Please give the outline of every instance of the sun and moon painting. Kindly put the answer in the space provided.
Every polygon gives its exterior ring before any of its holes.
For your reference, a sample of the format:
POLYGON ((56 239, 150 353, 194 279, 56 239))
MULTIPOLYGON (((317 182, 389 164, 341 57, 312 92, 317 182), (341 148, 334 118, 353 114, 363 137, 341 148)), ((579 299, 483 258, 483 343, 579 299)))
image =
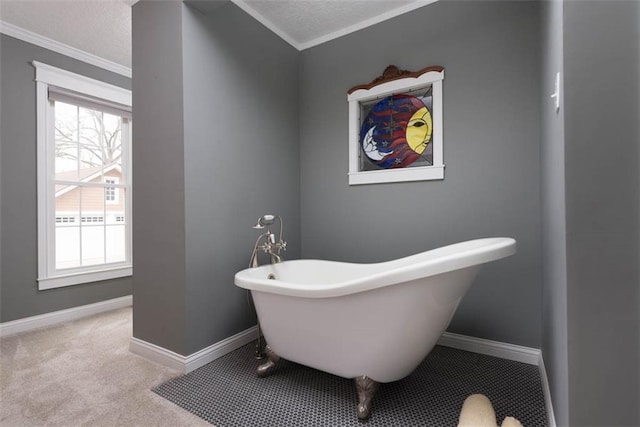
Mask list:
POLYGON ((376 166, 371 169, 381 169, 404 168, 410 165, 423 166, 433 164, 433 147, 430 143, 433 135, 432 104, 431 86, 417 93, 392 95, 363 106, 359 140, 363 155, 372 164, 376 166))

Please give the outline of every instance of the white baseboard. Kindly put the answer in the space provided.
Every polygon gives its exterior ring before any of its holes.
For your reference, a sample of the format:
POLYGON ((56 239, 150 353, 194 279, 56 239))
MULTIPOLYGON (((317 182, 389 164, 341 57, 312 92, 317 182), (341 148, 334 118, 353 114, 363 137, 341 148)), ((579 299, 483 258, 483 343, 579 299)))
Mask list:
POLYGON ((249 343, 257 338, 257 326, 252 327, 223 340, 197 352, 187 357, 185 361, 185 372, 190 372, 249 343))
POLYGON ((537 349, 500 342, 451 333, 446 331, 438 341, 439 345, 450 347, 472 352, 524 363, 537 366, 539 370, 545 403, 549 427, 556 427, 555 419, 548 380, 541 351, 537 349))
POLYGON ((448 332, 444 332, 438 342, 439 345, 455 348, 463 350, 520 362, 538 366, 541 352, 537 349, 510 344, 478 338, 448 332))
POLYGON ((188 356, 184 356, 156 345, 134 337, 131 338, 129 350, 133 353, 139 355, 160 364, 176 370, 182 373, 188 373, 218 358, 223 356, 252 341, 257 338, 257 326, 254 326, 188 356))
POLYGON ((20 333, 51 326, 75 320, 104 312, 126 307, 132 305, 132 295, 126 296, 105 301, 39 315, 2 323, 0 323, 0 337, 4 337, 20 333))
POLYGON ((139 339, 131 336, 129 346, 129 351, 159 364, 183 373, 185 373, 185 358, 186 357, 172 351, 148 342, 139 339))
POLYGON ((538 364, 545 402, 546 410, 547 411, 548 427, 556 427, 555 415, 551 398, 550 388, 542 355, 542 353, 540 353, 539 363, 538 364))

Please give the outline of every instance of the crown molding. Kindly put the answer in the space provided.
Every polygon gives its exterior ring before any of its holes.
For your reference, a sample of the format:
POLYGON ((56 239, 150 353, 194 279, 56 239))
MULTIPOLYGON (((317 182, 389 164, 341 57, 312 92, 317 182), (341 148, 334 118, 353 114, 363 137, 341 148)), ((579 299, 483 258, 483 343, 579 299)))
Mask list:
POLYGON ((129 78, 133 77, 131 68, 122 65, 76 48, 57 41, 6 22, 0 20, 0 33, 10 36, 55 52, 92 65, 124 76, 129 78))

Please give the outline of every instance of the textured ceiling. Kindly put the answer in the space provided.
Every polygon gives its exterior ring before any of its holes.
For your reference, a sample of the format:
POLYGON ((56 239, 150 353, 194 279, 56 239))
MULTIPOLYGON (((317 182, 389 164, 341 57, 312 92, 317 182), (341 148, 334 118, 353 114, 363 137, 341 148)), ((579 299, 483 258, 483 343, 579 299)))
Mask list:
POLYGON ((231 0, 266 24, 270 23, 274 26, 273 30, 280 33, 282 37, 298 48, 303 48, 312 46, 366 26, 381 18, 389 18, 435 1, 415 0, 231 0))
MULTIPOLYGON (((7 23, 130 68, 131 64, 131 6, 139 0, 0 0, 0 21, 7 23)), ((295 47, 301 50, 324 42, 436 1, 432 0, 230 0, 240 7, 295 47)), ((213 13, 227 0, 191 0, 191 4, 206 13, 213 13)), ((154 0, 159 1, 181 1, 177 0, 154 0)))
POLYGON ((0 20, 40 35, 84 51, 127 67, 131 67, 131 5, 134 0, 51 0, 47 1, 39 0, 0 0, 0 20))

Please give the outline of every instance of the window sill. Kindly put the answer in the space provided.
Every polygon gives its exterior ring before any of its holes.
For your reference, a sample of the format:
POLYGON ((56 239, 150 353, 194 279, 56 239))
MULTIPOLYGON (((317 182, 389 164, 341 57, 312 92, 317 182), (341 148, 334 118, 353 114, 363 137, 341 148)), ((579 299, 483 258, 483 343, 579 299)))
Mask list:
POLYGON ((444 179, 444 165, 435 165, 431 166, 378 170, 354 172, 349 173, 349 185, 371 184, 376 183, 404 182, 428 180, 440 180, 444 179))
POLYGON ((132 266, 126 266, 124 267, 120 267, 95 271, 61 275, 38 279, 38 290, 44 290, 51 289, 106 280, 132 276, 132 266))

